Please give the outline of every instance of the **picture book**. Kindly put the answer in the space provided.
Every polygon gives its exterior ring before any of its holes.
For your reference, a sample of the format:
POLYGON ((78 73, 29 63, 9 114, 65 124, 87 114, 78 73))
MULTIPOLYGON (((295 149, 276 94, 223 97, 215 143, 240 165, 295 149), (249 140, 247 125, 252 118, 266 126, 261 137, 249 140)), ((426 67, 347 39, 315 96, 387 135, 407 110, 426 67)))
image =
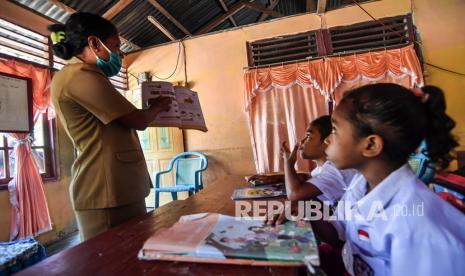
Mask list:
POLYGON ((139 259, 146 260, 163 260, 197 262, 238 264, 247 265, 260 265, 299 266, 307 264, 310 259, 312 265, 319 266, 319 260, 316 241, 310 223, 304 221, 290 222, 277 226, 265 225, 263 219, 239 218, 213 213, 202 213, 180 217, 182 218, 170 228, 158 231, 145 242, 138 255, 139 259))
POLYGON ((167 96, 173 99, 170 110, 165 112, 161 112, 149 126, 156 127, 178 127, 184 129, 197 129, 205 132, 208 131, 205 122, 197 93, 185 87, 175 86, 168 82, 156 81, 151 82, 142 82, 142 108, 148 108, 150 99, 156 98, 162 96, 167 96))
POLYGON ((233 200, 246 199, 260 199, 276 197, 281 196, 285 196, 286 192, 285 187, 283 183, 276 183, 278 184, 262 185, 264 186, 245 188, 241 188, 234 190, 234 191, 231 197, 233 200))

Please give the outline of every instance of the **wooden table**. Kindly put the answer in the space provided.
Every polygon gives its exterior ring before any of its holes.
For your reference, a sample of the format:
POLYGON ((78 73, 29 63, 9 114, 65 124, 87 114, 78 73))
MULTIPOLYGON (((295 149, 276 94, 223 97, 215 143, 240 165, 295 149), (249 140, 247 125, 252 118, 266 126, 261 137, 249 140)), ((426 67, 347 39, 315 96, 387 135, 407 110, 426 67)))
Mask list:
POLYGON ((104 275, 234 275, 285 275, 306 274, 306 268, 244 266, 236 265, 208 264, 161 261, 141 261, 137 259, 137 254, 143 244, 153 233, 162 228, 167 228, 174 224, 182 215, 205 212, 213 212, 234 216, 235 206, 230 197, 234 189, 247 186, 243 178, 235 177, 225 177, 224 179, 214 182, 202 191, 185 200, 174 201, 159 208, 155 211, 133 219, 72 248, 59 253, 19 273, 18 275, 85 275, 89 276, 104 275))

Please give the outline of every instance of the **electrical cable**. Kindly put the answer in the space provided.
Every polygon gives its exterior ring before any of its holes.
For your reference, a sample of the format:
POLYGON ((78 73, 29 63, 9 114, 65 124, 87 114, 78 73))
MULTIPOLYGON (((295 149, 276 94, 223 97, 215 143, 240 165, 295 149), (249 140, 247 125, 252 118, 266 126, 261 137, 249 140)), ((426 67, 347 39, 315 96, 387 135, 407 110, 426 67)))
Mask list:
POLYGON ((181 49, 182 40, 181 39, 178 45, 178 51, 176 64, 175 68, 171 74, 167 77, 166 78, 158 77, 155 72, 153 75, 154 77, 160 80, 166 80, 170 78, 174 75, 177 70, 179 62, 180 55, 181 49))
MULTIPOLYGON (((401 39, 404 39, 404 36, 403 36, 397 31, 393 29, 389 26, 384 24, 384 23, 377 19, 373 16, 359 4, 356 0, 352 0, 353 4, 354 3, 361 9, 369 16, 374 20, 379 23, 385 27, 398 34, 401 39)), ((435 68, 448 72, 456 74, 461 76, 465 76, 465 74, 463 73, 451 70, 432 64, 425 61, 424 64, 428 65, 435 68)), ((413 3, 411 0, 411 9, 413 15, 413 3)), ((417 41, 415 41, 413 42, 421 46, 421 43, 417 41)))
POLYGON ((187 64, 186 55, 185 46, 182 40, 181 43, 183 47, 183 51, 184 67, 184 86, 186 87, 188 86, 187 71, 187 64))
POLYGON ((456 74, 461 76, 465 76, 465 74, 460 72, 455 71, 444 68, 430 63, 425 62, 423 63, 434 68, 442 70, 447 72, 456 74))
POLYGON ((403 41, 405 38, 399 31, 395 30, 389 26, 385 24, 371 15, 368 11, 363 8, 356 0, 352 0, 352 2, 353 2, 369 16, 374 20, 379 23, 383 26, 394 32, 398 34, 398 35, 403 41))

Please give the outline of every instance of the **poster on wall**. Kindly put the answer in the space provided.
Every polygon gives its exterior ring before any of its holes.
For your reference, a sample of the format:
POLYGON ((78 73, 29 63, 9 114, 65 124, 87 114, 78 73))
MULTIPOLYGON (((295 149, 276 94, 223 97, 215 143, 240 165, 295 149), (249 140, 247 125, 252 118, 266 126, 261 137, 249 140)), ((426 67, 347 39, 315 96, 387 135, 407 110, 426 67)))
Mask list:
POLYGON ((0 132, 14 133, 28 133, 32 131, 33 124, 32 105, 32 83, 30 78, 17 76, 0 72, 0 132))

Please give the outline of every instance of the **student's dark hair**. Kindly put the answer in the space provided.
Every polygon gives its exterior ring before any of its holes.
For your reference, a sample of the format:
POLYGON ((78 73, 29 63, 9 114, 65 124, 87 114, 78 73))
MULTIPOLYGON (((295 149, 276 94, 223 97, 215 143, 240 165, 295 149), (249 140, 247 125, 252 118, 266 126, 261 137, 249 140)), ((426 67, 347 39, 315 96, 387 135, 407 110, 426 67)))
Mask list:
POLYGON ((316 128, 317 128, 320 133, 321 141, 324 141, 330 134, 332 130, 332 128, 331 117, 328 115, 325 115, 321 116, 311 122, 310 125, 316 128))
POLYGON ((380 83, 357 88, 345 94, 339 105, 346 119, 350 121, 355 129, 357 137, 363 137, 373 134, 381 136, 384 142, 382 157, 397 164, 406 161, 410 153, 414 152, 422 140, 426 139, 428 155, 438 168, 445 169, 453 158, 450 151, 459 144, 451 133, 456 123, 445 113, 446 107, 444 95, 441 89, 433 86, 426 86, 422 88, 424 96, 416 96, 413 91, 396 84, 380 83))
POLYGON ((84 49, 88 44, 88 37, 92 35, 98 37, 100 40, 104 41, 112 35, 118 34, 116 27, 109 21, 95 14, 82 12, 79 12, 72 14, 65 24, 53 24, 48 26, 48 29, 52 32, 64 31, 65 35, 63 40, 53 45, 53 50, 55 55, 63 59, 67 60, 74 56, 82 53, 84 49))

